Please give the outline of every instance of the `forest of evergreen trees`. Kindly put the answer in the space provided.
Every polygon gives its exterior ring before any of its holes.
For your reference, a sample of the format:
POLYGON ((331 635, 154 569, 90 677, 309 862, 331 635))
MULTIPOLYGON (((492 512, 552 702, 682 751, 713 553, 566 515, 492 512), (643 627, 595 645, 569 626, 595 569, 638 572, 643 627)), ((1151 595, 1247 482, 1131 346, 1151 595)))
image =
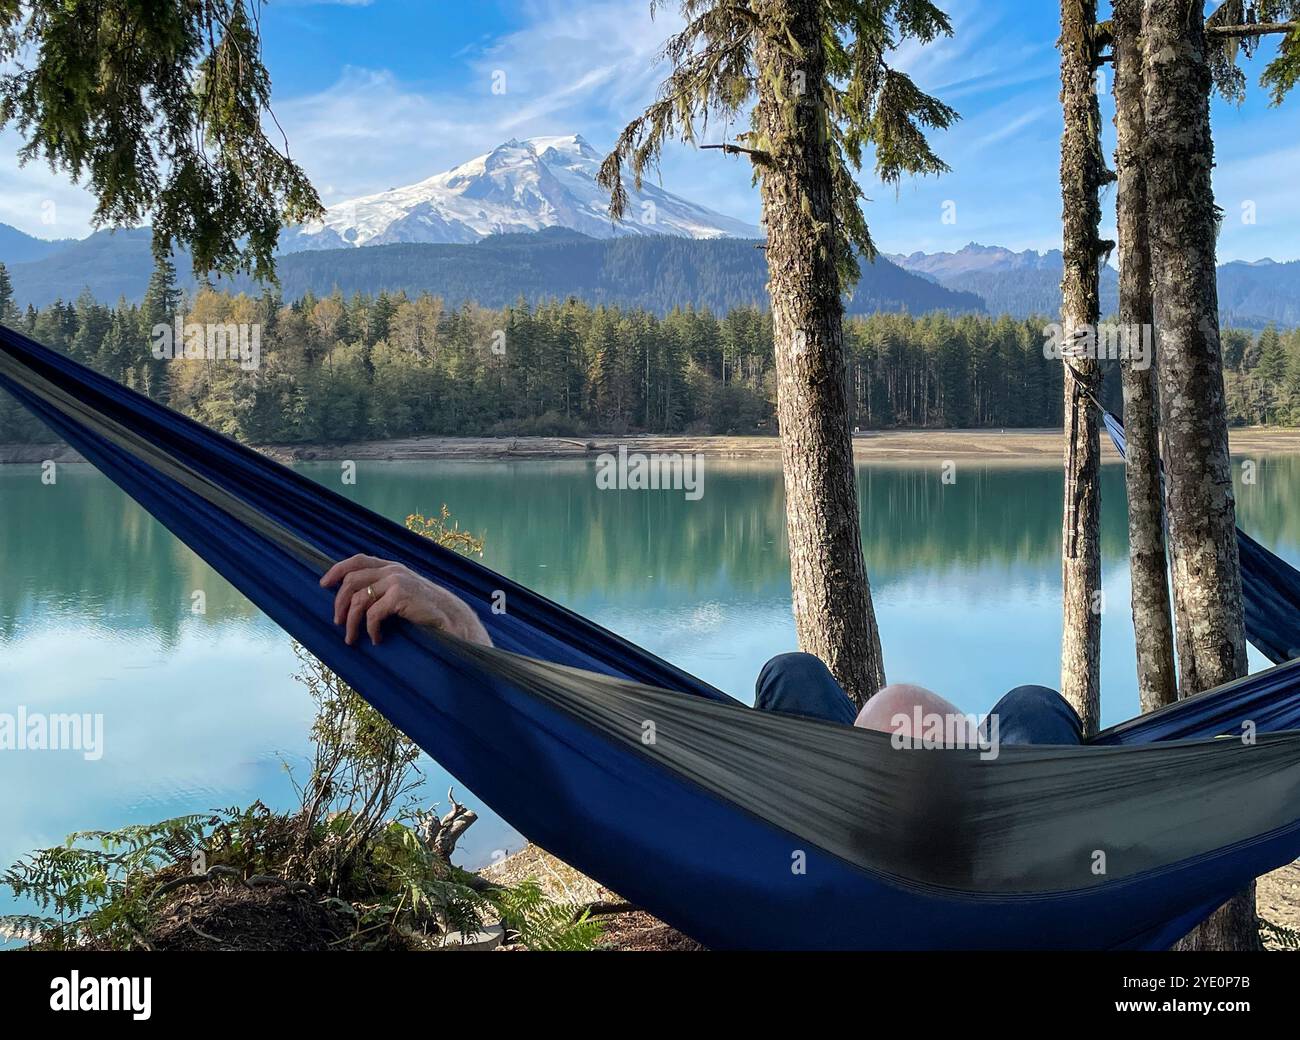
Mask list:
POLYGON ((1222 340, 1229 419, 1235 424, 1300 426, 1300 329, 1294 329, 1283 335, 1271 324, 1257 335, 1241 330, 1225 329, 1222 340))
MULTIPOLYGON (((89 297, 20 312, 13 307, 0 266, 0 304, 7 324, 231 436, 250 443, 332 442, 425 435, 572 435, 628 432, 726 434, 776 432, 771 318, 765 310, 740 307, 720 316, 705 310, 677 309, 660 318, 648 310, 593 306, 573 300, 487 309, 472 304, 450 309, 433 295, 305 296, 295 302, 202 290, 191 297, 178 291, 170 268, 157 273, 142 304, 111 307, 89 297), (177 312, 196 323, 261 325, 261 365, 253 372, 221 360, 157 361, 151 355, 151 330, 172 323, 177 312)), ((1061 423, 1062 365, 1043 356, 1043 320, 935 315, 879 314, 847 320, 853 425, 865 430, 898 427, 1049 427, 1061 423)), ((1230 405, 1238 423, 1300 423, 1300 333, 1268 330, 1258 337, 1234 329, 1225 335, 1230 405)), ((32 442, 53 438, 6 395, 0 398, 0 442, 32 442)), ((1105 396, 1118 411, 1114 372, 1105 396)))

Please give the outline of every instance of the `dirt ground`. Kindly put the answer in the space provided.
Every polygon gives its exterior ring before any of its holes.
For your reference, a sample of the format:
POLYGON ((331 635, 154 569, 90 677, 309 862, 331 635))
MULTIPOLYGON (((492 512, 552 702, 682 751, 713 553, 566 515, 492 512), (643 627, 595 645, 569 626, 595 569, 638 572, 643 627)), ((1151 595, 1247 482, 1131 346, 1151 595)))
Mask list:
MULTIPOLYGON (((1260 878, 1257 887, 1257 905, 1259 916, 1273 925, 1288 929, 1294 933, 1300 933, 1300 860, 1260 878)), ((1267 949, 1276 950, 1289 949, 1280 940, 1265 933, 1265 945, 1267 949)), ((1290 946, 1289 952, 1300 952, 1290 946)))
MULTIPOLYGON (((624 903, 619 896, 532 844, 480 871, 482 877, 502 885, 514 885, 530 878, 535 879, 551 899, 577 905, 601 904, 615 905, 624 903)), ((703 946, 643 911, 601 915, 606 930, 600 948, 620 952, 659 951, 702 951, 703 946)))
MULTIPOLYGON (((581 458, 626 447, 629 452, 702 454, 710 458, 779 460, 780 440, 769 436, 700 437, 673 436, 639 437, 595 437, 583 439, 549 438, 423 438, 332 446, 271 446, 262 450, 281 461, 316 459, 369 459, 398 460, 433 459, 536 459, 581 458)), ((1060 430, 921 430, 867 432, 854 437, 855 457, 862 462, 895 462, 905 464, 933 460, 1060 464, 1064 443, 1060 430)), ((1243 455, 1300 453, 1300 429, 1243 428, 1232 432, 1232 450, 1243 455)), ((1104 458, 1119 459, 1108 439, 1103 436, 1104 458)))
MULTIPOLYGON (((510 460, 582 458, 627 446, 629 451, 672 453, 701 453, 710 458, 778 460, 779 440, 769 436, 701 437, 680 436, 618 437, 597 435, 589 438, 462 438, 430 437, 330 445, 270 445, 259 449, 278 461, 335 460, 510 460)), ((907 464, 934 460, 975 461, 985 464, 1060 464, 1063 444, 1060 430, 904 430, 863 433, 855 437, 855 454, 859 461, 907 464)), ((1232 451, 1241 455, 1300 453, 1300 430, 1251 427, 1231 431, 1232 451)), ((80 458, 68 448, 46 445, 0 445, 0 463, 76 462, 80 458)), ((1117 459, 1107 437, 1102 437, 1104 458, 1117 459)))
MULTIPOLYGON (((532 876, 553 899, 581 904, 622 902, 617 895, 535 846, 529 845, 522 850, 481 871, 481 875, 502 884, 515 884, 532 876)), ((623 952, 652 951, 700 951, 703 946, 643 911, 607 916, 603 948, 623 952)), ((1257 901, 1260 917, 1277 926, 1300 933, 1300 860, 1259 879, 1257 901)), ((1265 947, 1271 951, 1288 949, 1278 938, 1265 934, 1265 947)))

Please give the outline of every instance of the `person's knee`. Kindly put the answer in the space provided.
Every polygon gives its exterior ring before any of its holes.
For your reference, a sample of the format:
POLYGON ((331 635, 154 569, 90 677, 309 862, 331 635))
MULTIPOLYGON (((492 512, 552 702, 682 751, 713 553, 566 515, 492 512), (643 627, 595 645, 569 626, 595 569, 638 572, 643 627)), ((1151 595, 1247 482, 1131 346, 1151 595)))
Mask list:
POLYGON ((779 655, 769 660, 760 673, 756 686, 755 707, 760 710, 799 715, 848 725, 853 722, 856 709, 823 662, 812 654, 794 652, 779 655))
POLYGON ((760 689, 769 684, 778 680, 791 682, 820 681, 830 674, 825 664, 814 655, 802 652, 790 652, 777 655, 769 660, 760 672, 758 683, 760 689))
POLYGON ((999 706, 1029 709, 1054 709, 1060 706, 1069 707, 1057 691, 1040 685, 1022 685, 1011 690, 999 702, 999 706))
MULTIPOLYGON (((997 716, 1002 742, 1010 744, 1074 744, 1082 740, 1082 723, 1076 711, 1057 691, 1038 685, 1024 685, 1011 690, 994 707, 989 716, 997 716)), ((988 722, 986 718, 982 731, 987 732, 988 722)))

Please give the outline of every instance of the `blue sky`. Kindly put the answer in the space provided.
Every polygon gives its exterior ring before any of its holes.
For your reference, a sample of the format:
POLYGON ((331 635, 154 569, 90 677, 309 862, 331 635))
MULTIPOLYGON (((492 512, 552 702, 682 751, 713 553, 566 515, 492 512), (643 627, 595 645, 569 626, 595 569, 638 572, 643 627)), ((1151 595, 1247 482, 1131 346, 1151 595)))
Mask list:
MULTIPOLYGON (((579 132, 600 148, 651 98, 663 72, 654 65, 658 47, 678 22, 669 10, 651 21, 648 0, 461 0, 275 0, 262 18, 278 119, 327 203, 423 179, 513 137, 579 132), (505 94, 491 91, 495 73, 505 73, 505 94)), ((955 249, 970 241, 1020 248, 1059 248, 1057 10, 1052 0, 946 0, 956 36, 924 48, 908 46, 895 59, 923 87, 959 109, 963 120, 934 141, 953 172, 888 188, 864 173, 869 221, 878 244, 888 252, 955 249)), ((1300 95, 1273 109, 1255 83, 1274 45, 1269 43, 1247 68, 1251 96, 1240 109, 1216 99, 1213 115, 1217 149, 1216 198, 1226 212, 1219 259, 1300 259, 1300 204, 1293 189, 1300 160, 1300 95), (1242 221, 1242 206, 1254 203, 1255 223, 1242 221)), ((89 230, 90 203, 84 192, 38 165, 18 168, 16 134, 0 133, 0 220, 42 237, 81 236, 89 230)), ((719 154, 672 146, 664 156, 663 186, 711 207, 757 224, 760 206, 745 163, 719 154)), ((1108 96, 1102 100, 1107 130, 1111 116, 1108 96)))

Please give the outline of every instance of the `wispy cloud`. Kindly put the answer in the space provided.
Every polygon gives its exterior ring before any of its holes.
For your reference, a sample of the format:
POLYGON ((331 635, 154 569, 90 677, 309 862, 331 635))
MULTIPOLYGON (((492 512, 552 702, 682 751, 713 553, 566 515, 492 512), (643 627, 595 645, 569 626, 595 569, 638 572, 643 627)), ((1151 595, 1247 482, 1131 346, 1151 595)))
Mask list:
MULTIPOLYGON (((275 106, 293 150, 330 203, 418 181, 515 137, 581 132, 597 147, 610 145, 618 131, 652 99, 667 70, 657 61, 663 41, 682 24, 673 3, 651 19, 649 0, 517 0, 509 15, 513 29, 438 49, 436 32, 391 41, 395 55, 429 52, 423 67, 438 74, 416 83, 410 60, 370 57, 364 65, 334 67, 331 79, 309 78, 311 92, 277 93, 275 106)), ((961 123, 931 139, 953 173, 884 189, 864 173, 870 223, 878 242, 891 251, 958 248, 972 238, 1016 248, 1059 246, 1060 224, 1056 20, 1053 7, 1014 0, 945 0, 956 35, 925 46, 908 42, 894 56, 894 64, 963 114, 961 123), (957 224, 942 222, 948 202, 956 203, 957 224)), ((1283 175, 1300 157, 1275 145, 1296 138, 1297 108, 1268 109, 1255 91, 1241 111, 1215 104, 1216 196, 1228 214, 1220 244, 1220 256, 1292 258, 1300 206, 1283 175), (1243 225, 1239 215, 1242 202, 1254 201, 1258 223, 1243 225)), ((85 233, 93 205, 87 194, 38 164, 19 170, 13 159, 20 142, 10 133, 0 135, 0 220, 48 237, 85 233), (52 202, 56 224, 44 224, 52 202)), ((759 202, 746 161, 671 145, 664 150, 663 185, 700 203, 756 223, 759 202)), ((367 6, 370 0, 276 0, 280 6, 367 6)), ((338 31, 328 18, 304 13, 295 20, 322 34, 338 31)), ((1109 100, 1102 99, 1107 152, 1111 147, 1109 100)), ((1260 52, 1249 75, 1254 79, 1268 53, 1260 52)), ((712 127, 709 138, 719 140, 724 128, 712 127)))
MULTIPOLYGON (((277 102, 277 114, 289 136, 294 154, 316 179, 327 202, 375 192, 428 177, 514 137, 580 132, 598 147, 611 145, 620 128, 651 101, 666 71, 658 61, 664 40, 682 24, 674 12, 662 11, 652 19, 647 0, 610 0, 577 8, 567 3, 544 3, 530 7, 531 22, 514 32, 462 49, 458 57, 464 76, 455 89, 428 90, 402 81, 386 70, 349 68, 335 84, 320 93, 277 102)), ((694 154, 689 148, 666 147, 662 175, 666 186, 722 211, 757 223, 758 207, 747 164, 725 160, 718 153, 694 154)))
POLYGON ((910 76, 924 89, 950 102, 959 98, 997 91, 1007 86, 1030 82, 1055 75, 1055 52, 1051 42, 1019 39, 1014 28, 1014 12, 998 5, 972 0, 951 0, 944 5, 953 27, 953 36, 939 38, 927 44, 907 40, 892 56, 892 63, 910 76))
POLYGON ((525 28, 462 51, 459 61, 463 74, 457 87, 431 91, 401 82, 388 70, 348 68, 334 85, 319 93, 277 102, 277 114, 290 139, 294 153, 332 198, 368 193, 429 176, 517 136, 581 132, 598 145, 612 142, 614 131, 652 96, 658 77, 654 60, 663 39, 677 24, 661 17, 652 21, 645 0, 620 0, 575 9, 572 5, 547 3, 533 9, 534 19, 525 28))
POLYGON ((88 232, 95 205, 89 194, 62 176, 52 174, 47 166, 37 160, 20 167, 15 157, 24 144, 22 138, 12 130, 0 131, 0 156, 7 157, 0 169, 0 221, 42 238, 82 237, 88 232))
MULTIPOLYGON (((1004 109, 996 109, 997 119, 986 118, 984 122, 997 122, 996 127, 979 135, 969 146, 969 151, 977 151, 1018 136, 1023 130, 1045 118, 1056 114, 1057 110, 1053 105, 1036 105, 1025 110, 1019 115, 1009 119, 1002 118, 1009 113, 1004 109)), ((1023 103, 1019 101, 1008 107, 1013 111, 1023 109, 1023 103)))

